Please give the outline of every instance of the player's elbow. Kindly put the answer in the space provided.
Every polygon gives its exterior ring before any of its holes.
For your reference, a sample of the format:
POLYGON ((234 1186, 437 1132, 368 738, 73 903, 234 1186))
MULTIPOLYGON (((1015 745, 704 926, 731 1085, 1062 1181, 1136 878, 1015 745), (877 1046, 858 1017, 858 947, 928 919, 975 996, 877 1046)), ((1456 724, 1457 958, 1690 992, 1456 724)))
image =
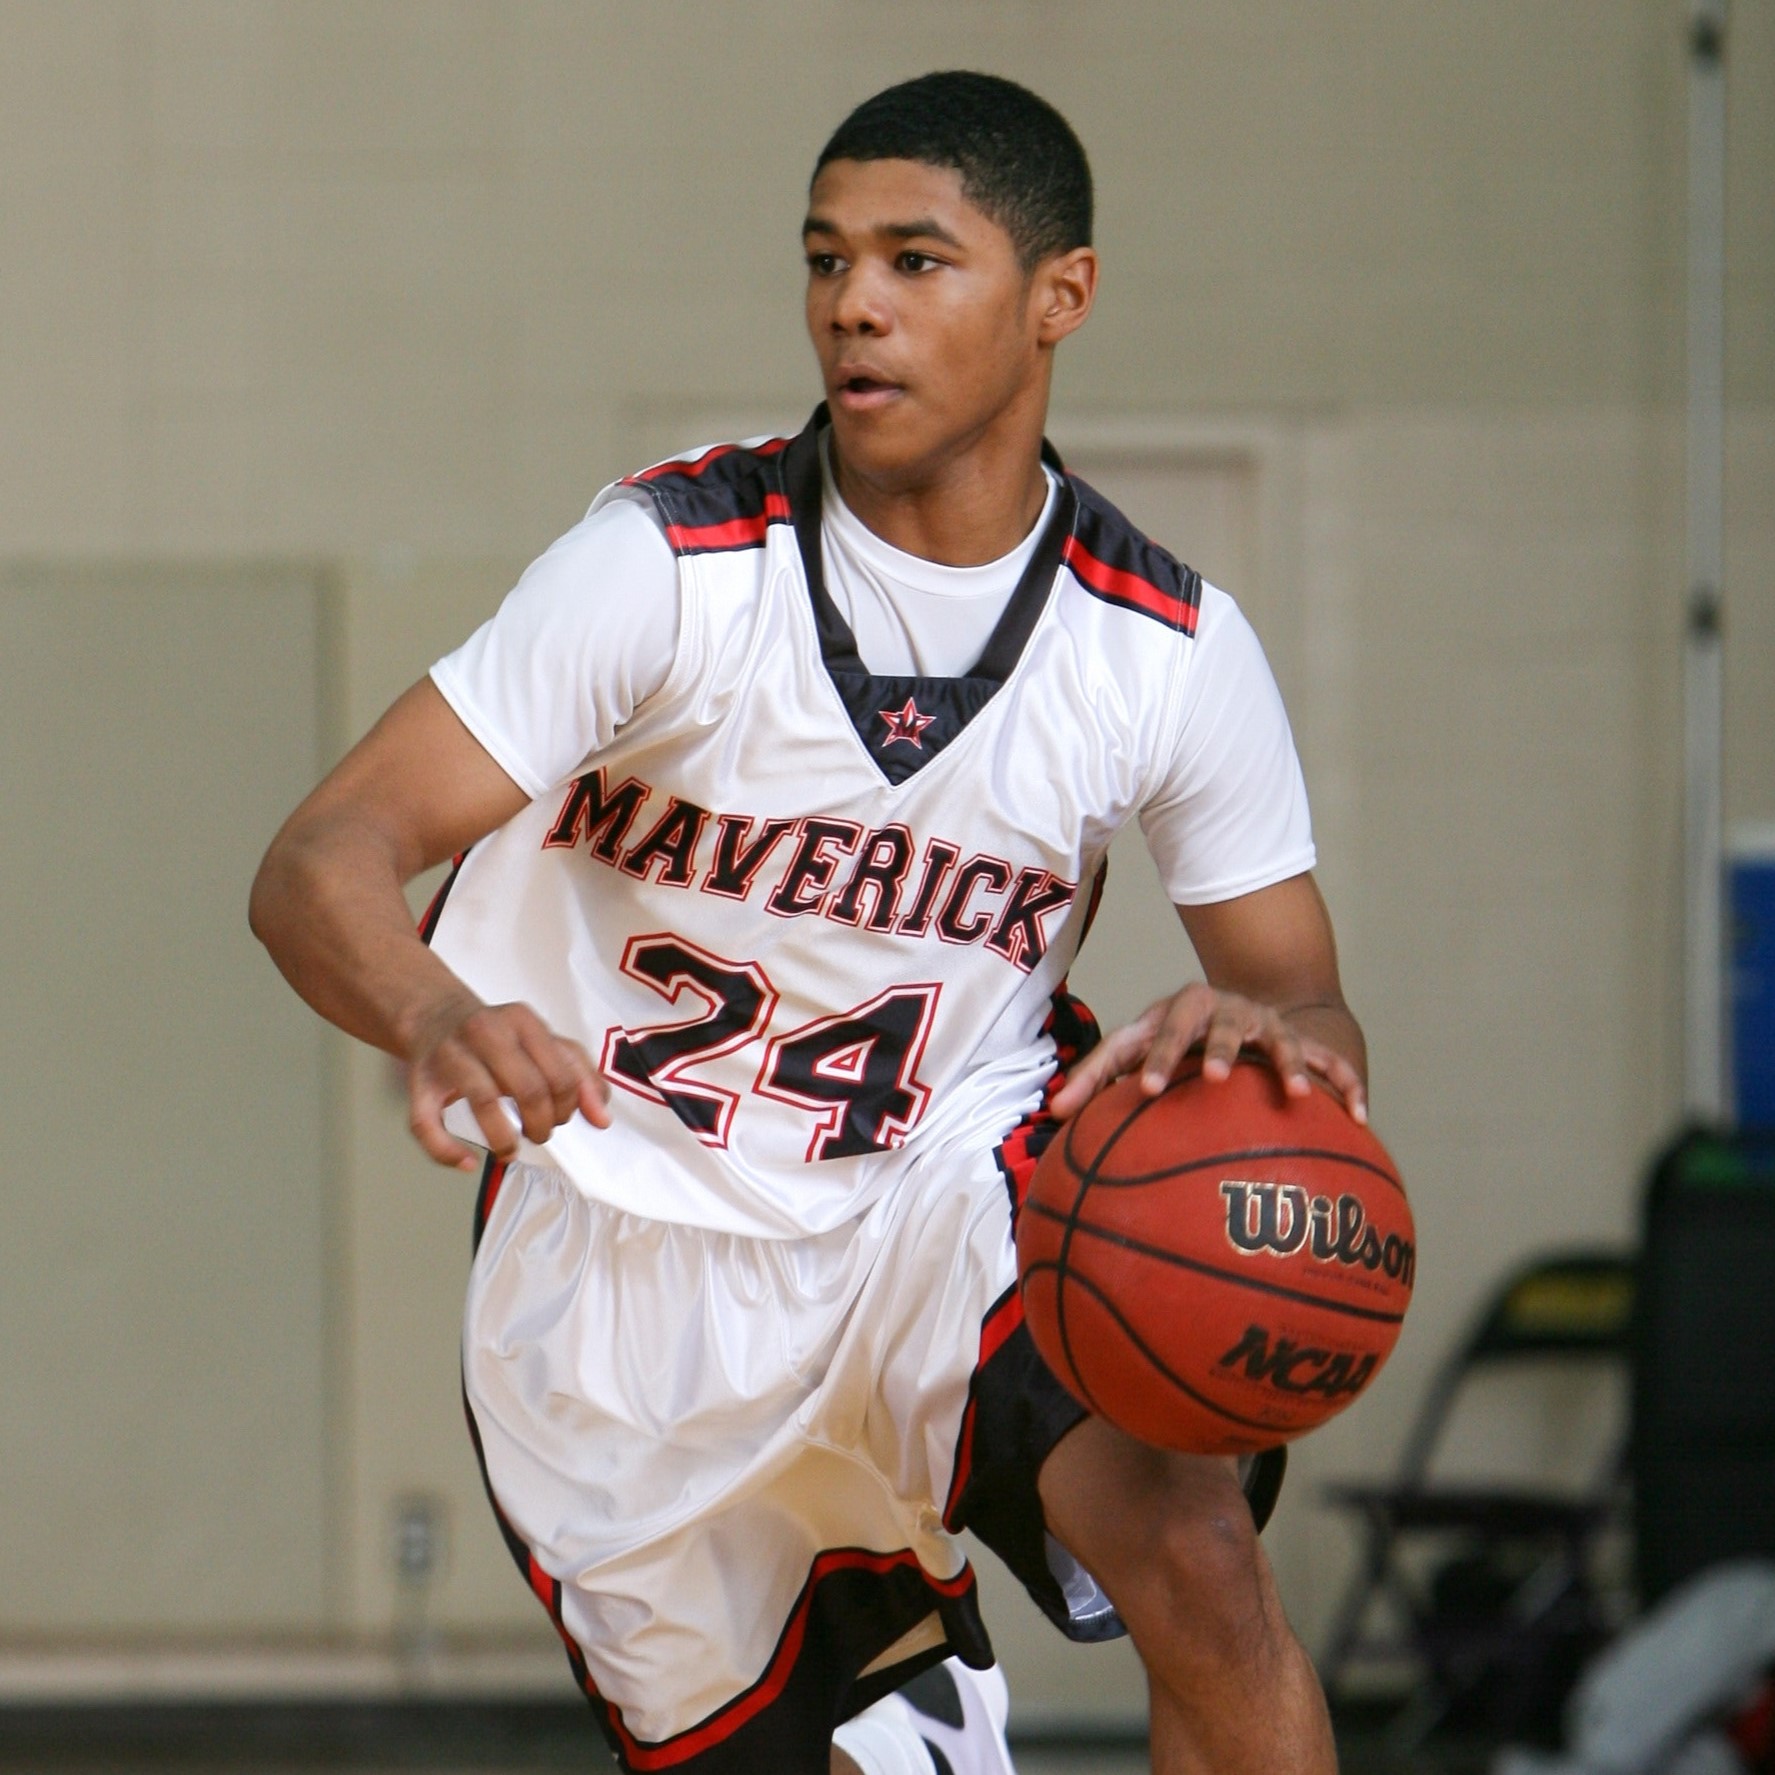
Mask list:
POLYGON ((259 941, 275 955, 292 909, 301 900, 302 845, 286 826, 269 846, 256 872, 249 892, 247 914, 249 928, 259 941))
MULTIPOLYGON (((256 937, 279 960, 304 926, 329 902, 340 880, 354 868, 351 835, 337 830, 337 824, 299 809, 272 841, 260 863, 248 897, 248 925, 256 937)), ((361 857, 354 866, 363 869, 361 857)), ((360 837, 356 849, 364 849, 360 837)))

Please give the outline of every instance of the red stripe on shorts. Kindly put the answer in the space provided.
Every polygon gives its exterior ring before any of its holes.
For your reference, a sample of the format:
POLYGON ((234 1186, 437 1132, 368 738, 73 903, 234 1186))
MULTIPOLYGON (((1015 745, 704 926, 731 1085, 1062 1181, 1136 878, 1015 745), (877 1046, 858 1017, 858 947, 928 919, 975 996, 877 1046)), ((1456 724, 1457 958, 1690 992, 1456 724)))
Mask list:
MULTIPOLYGON (((976 1379, 992 1356, 998 1352, 1024 1321, 1023 1304, 1019 1287, 1014 1284, 988 1312, 982 1323, 979 1347, 974 1373, 976 1379)), ((976 1393, 971 1381, 969 1399, 963 1415, 951 1485, 946 1498, 943 1519, 946 1527, 955 1530, 954 1516, 971 1474, 976 1410, 976 1393)))

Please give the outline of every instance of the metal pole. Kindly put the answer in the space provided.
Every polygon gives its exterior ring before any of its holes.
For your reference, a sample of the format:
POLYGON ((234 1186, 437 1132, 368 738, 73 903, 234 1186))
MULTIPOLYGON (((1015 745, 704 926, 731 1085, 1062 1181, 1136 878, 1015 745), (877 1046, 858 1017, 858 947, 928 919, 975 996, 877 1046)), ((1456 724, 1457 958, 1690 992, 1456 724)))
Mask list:
POLYGON ((1691 0, 1689 24, 1686 555, 1688 593, 1684 683, 1685 818, 1684 1097, 1689 1117, 1711 1123, 1724 1122, 1730 1109, 1726 1075, 1722 893, 1722 674, 1724 251, 1725 120, 1724 60, 1727 0, 1691 0))

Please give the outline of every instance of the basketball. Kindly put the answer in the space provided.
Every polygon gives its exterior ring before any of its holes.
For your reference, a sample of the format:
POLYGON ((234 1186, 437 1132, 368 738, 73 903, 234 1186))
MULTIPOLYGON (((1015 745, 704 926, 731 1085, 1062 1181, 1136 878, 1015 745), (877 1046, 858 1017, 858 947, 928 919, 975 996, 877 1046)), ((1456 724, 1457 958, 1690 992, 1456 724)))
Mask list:
POLYGON ((1275 1446, 1322 1424, 1366 1390, 1396 1342, 1415 1278, 1414 1226, 1397 1170, 1379 1140, 1325 1087, 1291 1099, 1268 1062, 1244 1056, 1224 1082, 1205 1081, 1196 1056, 1162 1094, 1149 1098, 1133 1074, 1100 1093, 1061 1130, 1039 1161, 1018 1220, 1017 1249, 1026 1319, 1042 1357, 1084 1406, 1146 1442, 1186 1452, 1240 1454, 1275 1446))

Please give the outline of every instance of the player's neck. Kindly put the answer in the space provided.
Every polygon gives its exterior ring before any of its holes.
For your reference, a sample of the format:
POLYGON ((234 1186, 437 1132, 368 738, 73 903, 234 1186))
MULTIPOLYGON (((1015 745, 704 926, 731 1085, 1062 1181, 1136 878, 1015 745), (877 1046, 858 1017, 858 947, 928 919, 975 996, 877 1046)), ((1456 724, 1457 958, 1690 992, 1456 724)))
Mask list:
POLYGON ((910 478, 874 476, 845 458, 839 438, 832 438, 832 465, 839 491, 847 506, 870 531, 892 546, 920 558, 950 566, 974 566, 993 561, 1013 551, 1026 538, 1046 502, 1048 484, 1041 464, 1042 409, 1037 409, 1031 422, 993 425, 910 478))

